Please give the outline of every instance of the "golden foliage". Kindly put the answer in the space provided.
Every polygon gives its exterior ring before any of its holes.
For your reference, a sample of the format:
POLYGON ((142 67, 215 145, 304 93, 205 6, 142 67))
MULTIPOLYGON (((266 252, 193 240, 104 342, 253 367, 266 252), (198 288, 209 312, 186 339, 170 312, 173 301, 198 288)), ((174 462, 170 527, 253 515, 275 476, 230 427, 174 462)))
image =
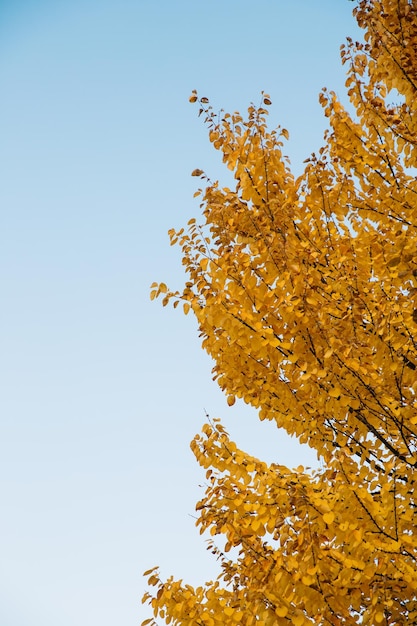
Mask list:
POLYGON ((403 625, 417 623, 417 543, 416 524, 417 412, 417 58, 417 4, 406 0, 361 0, 353 13, 365 31, 364 44, 349 40, 340 52, 347 67, 346 87, 356 115, 351 116, 332 92, 323 91, 320 100, 330 124, 325 147, 307 161, 304 173, 295 180, 281 151, 288 134, 285 128, 270 132, 265 124, 270 97, 263 93, 261 107, 250 106, 247 120, 236 114, 215 115, 207 100, 193 92, 190 100, 199 104, 209 130, 209 138, 237 180, 234 190, 209 183, 203 194, 204 225, 191 220, 186 231, 170 231, 171 244, 180 244, 188 280, 182 293, 171 293, 164 284, 153 284, 151 297, 162 295, 165 303, 181 300, 196 314, 205 350, 215 359, 214 375, 232 405, 236 396, 259 410, 260 419, 269 419, 316 450, 324 469, 314 472, 266 464, 238 449, 217 420, 191 443, 197 460, 207 471, 209 486, 197 509, 199 530, 225 537, 222 551, 210 541, 210 547, 220 560, 222 572, 217 580, 197 589, 173 580, 161 581, 156 570, 150 572, 149 584, 156 587, 156 594, 145 594, 156 616, 177 625, 243 624, 249 626, 324 624, 403 625))

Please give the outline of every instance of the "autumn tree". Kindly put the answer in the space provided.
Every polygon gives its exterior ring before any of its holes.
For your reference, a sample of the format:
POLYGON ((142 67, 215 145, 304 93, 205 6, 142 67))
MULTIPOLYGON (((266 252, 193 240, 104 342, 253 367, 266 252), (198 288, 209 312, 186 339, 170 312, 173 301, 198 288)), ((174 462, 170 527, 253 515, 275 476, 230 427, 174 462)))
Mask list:
POLYGON ((152 296, 191 310, 197 318, 204 348, 215 361, 214 375, 231 404, 237 396, 257 409, 261 420, 270 420, 316 450, 321 462, 321 470, 290 469, 278 464, 268 465, 237 448, 218 421, 206 425, 191 445, 199 464, 207 470, 208 489, 197 506, 199 531, 210 533, 210 546, 222 565, 219 579, 198 588, 171 579, 161 581, 157 570, 148 571, 150 590, 143 599, 151 605, 155 619, 182 626, 253 625, 417 625, 417 534, 416 529, 417 405, 417 7, 415 0, 360 0, 353 11, 364 32, 363 44, 348 39, 340 52, 347 71, 346 88, 354 115, 346 110, 334 93, 324 90, 319 97, 329 124, 324 147, 309 159, 302 175, 295 179, 282 152, 287 130, 268 130, 266 120, 269 97, 264 93, 262 105, 249 107, 247 119, 237 114, 215 114, 206 99, 192 93, 207 123, 210 140, 236 178, 233 190, 208 181, 202 193, 203 224, 191 219, 186 230, 170 231, 171 243, 181 245, 188 280, 182 292, 169 292, 164 284, 153 286, 152 296))

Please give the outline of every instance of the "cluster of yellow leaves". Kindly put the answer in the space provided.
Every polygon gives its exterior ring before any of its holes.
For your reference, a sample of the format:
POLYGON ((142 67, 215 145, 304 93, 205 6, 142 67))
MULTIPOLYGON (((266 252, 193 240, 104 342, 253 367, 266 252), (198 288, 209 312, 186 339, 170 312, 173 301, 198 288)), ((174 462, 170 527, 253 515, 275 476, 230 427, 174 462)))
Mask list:
POLYGON ((307 163, 303 175, 295 180, 281 151, 287 130, 269 131, 265 122, 270 98, 264 93, 261 107, 250 106, 246 120, 237 114, 215 115, 206 98, 193 93, 191 100, 199 103, 209 129, 209 138, 235 176, 234 190, 210 183, 203 193, 204 225, 191 220, 186 231, 170 231, 171 243, 180 243, 188 280, 182 293, 173 293, 163 284, 152 286, 151 298, 163 294, 164 303, 180 301, 197 316, 204 347, 215 361, 214 375, 232 405, 236 396, 257 408, 261 419, 269 419, 315 449, 326 468, 313 474, 264 464, 237 449, 217 422, 191 444, 200 464, 207 468, 210 481, 204 500, 198 505, 200 530, 225 537, 224 550, 212 546, 223 567, 220 579, 197 590, 171 580, 163 583, 153 571, 149 583, 159 588, 155 596, 147 595, 156 615, 176 624, 243 624, 248 625, 302 624, 408 624, 417 622, 417 538, 415 534, 417 446, 417 177, 417 6, 406 0, 361 0, 354 11, 360 26, 365 29, 365 43, 348 42, 342 49, 342 60, 347 66, 348 95, 357 115, 354 119, 330 91, 319 96, 330 125, 325 147, 307 163))
MULTIPOLYGON (((301 468, 291 470, 279 465, 268 465, 242 452, 228 437, 219 423, 204 427, 203 434, 194 440, 192 446, 198 461, 206 469, 210 484, 203 500, 197 504, 200 530, 226 537, 222 551, 210 543, 210 548, 220 557, 223 571, 218 581, 196 590, 169 579, 163 584, 154 570, 148 582, 159 587, 156 598, 147 595, 158 614, 163 606, 174 623, 215 625, 223 623, 253 625, 301 625, 326 623, 337 624, 354 623, 360 614, 364 623, 378 623, 379 616, 389 614, 395 624, 412 623, 400 620, 404 614, 403 600, 417 596, 417 580, 412 552, 414 520, 413 510, 404 511, 402 506, 410 486, 394 478, 374 487, 373 494, 364 484, 362 475, 355 475, 356 469, 348 455, 340 452, 336 455, 343 470, 330 469, 309 475, 301 468), (226 553, 238 549, 237 559, 228 558, 226 553)), ((408 608, 408 620, 417 619, 417 603, 413 601, 413 609, 408 608)), ((393 466, 385 469, 392 474, 393 466)))

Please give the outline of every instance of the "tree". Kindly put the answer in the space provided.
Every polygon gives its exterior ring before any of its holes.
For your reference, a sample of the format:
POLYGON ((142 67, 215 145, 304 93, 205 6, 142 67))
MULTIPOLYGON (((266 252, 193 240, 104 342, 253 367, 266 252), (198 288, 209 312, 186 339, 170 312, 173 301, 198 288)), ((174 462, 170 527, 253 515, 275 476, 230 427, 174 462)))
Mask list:
POLYGON ((340 54, 347 69, 346 86, 354 114, 350 114, 332 92, 324 90, 319 98, 330 125, 322 150, 307 161, 304 173, 295 180, 282 153, 287 130, 268 131, 266 120, 269 96, 264 93, 261 107, 250 106, 246 120, 237 114, 215 115, 207 99, 194 92, 190 100, 198 102, 209 129, 209 138, 237 180, 234 190, 209 182, 202 193, 203 226, 191 219, 186 230, 170 231, 171 243, 181 245, 188 280, 182 292, 170 292, 164 284, 154 285, 151 297, 162 295, 164 304, 183 302, 185 313, 191 308, 198 321, 204 348, 214 360, 214 375, 232 405, 236 396, 259 410, 260 420, 270 420, 316 450, 321 462, 321 470, 289 469, 277 464, 268 465, 238 449, 218 421, 207 424, 191 444, 198 461, 207 471, 208 488, 197 508, 200 531, 210 531, 209 546, 222 564, 220 578, 197 589, 174 580, 160 581, 157 569, 147 572, 153 592, 145 594, 157 617, 180 626, 253 625, 401 625, 417 623, 417 539, 416 528, 417 405, 417 7, 414 0, 360 0, 353 12, 364 31, 364 44, 348 39, 340 54))

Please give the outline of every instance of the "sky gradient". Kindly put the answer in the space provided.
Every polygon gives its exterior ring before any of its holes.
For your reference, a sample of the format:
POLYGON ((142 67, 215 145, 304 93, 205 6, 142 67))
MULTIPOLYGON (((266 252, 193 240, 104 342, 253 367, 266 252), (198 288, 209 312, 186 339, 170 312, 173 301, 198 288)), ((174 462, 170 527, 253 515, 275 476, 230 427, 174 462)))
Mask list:
POLYGON ((134 626, 150 614, 139 602, 146 586, 141 572, 159 563, 164 576, 184 577, 189 583, 200 583, 216 574, 216 567, 194 525, 194 503, 201 497, 203 477, 188 446, 205 421, 204 412, 221 419, 238 445, 263 459, 293 466, 315 462, 312 453, 268 424, 258 422, 255 412, 239 403, 230 409, 211 377, 211 361, 201 350, 193 319, 149 301, 149 284, 160 279, 176 289, 184 279, 179 251, 169 247, 167 229, 182 226, 200 210, 192 196, 199 182, 189 175, 194 168, 204 169, 212 179, 230 181, 189 98, 192 88, 209 97, 215 107, 244 112, 251 101, 259 103, 261 89, 271 94, 270 126, 281 124, 291 132, 286 149, 297 175, 309 154, 320 147, 326 122, 318 103, 318 92, 325 85, 344 98, 344 72, 339 59, 339 47, 347 35, 358 37, 349 0, 260 0, 194 1, 106 0, 1 0, 0 5, 0 75, 1 91, 0 280, 2 299, 0 311, 0 492, 2 508, 0 519, 0 623, 6 626, 134 626))

